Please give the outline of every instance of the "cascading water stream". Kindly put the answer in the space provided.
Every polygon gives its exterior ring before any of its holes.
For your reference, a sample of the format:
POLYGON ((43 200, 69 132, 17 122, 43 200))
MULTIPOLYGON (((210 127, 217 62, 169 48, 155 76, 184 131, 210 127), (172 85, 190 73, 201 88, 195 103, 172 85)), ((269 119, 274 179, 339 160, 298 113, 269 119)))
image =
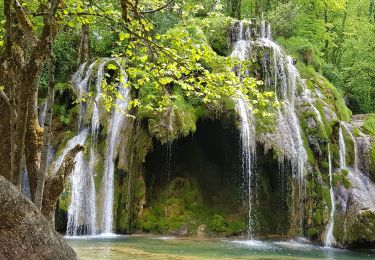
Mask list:
POLYGON ((65 157, 71 149, 72 150, 76 145, 80 145, 83 146, 86 140, 88 133, 88 129, 84 129, 76 136, 69 140, 64 148, 61 153, 61 154, 55 161, 52 173, 55 174, 59 169, 65 157))
MULTIPOLYGON (((71 177, 71 200, 68 211, 67 236, 87 235, 94 235, 97 233, 96 214, 96 195, 93 174, 93 169, 95 160, 95 156, 93 155, 97 138, 95 136, 99 123, 99 117, 98 110, 95 111, 97 98, 100 98, 100 91, 97 90, 97 97, 94 104, 94 110, 92 116, 91 128, 92 144, 90 152, 90 162, 87 166, 83 152, 78 153, 75 158, 75 167, 71 177)), ((86 112, 86 103, 81 101, 81 100, 88 91, 90 78, 92 77, 92 72, 96 62, 93 62, 84 74, 86 63, 82 64, 77 72, 73 77, 72 81, 76 86, 79 92, 79 98, 81 105, 81 109, 78 121, 78 129, 80 130, 83 126, 83 118, 86 112)), ((106 61, 105 60, 100 63, 99 68, 104 67, 106 61)), ((89 129, 85 129, 88 136, 89 129)), ((86 139, 85 139, 82 145, 85 143, 86 139)))
MULTIPOLYGON (((242 174, 246 184, 244 185, 247 189, 248 219, 248 236, 250 240, 253 234, 252 227, 253 229, 252 212, 252 180, 253 175, 252 164, 254 161, 255 149, 256 145, 255 140, 255 132, 254 119, 248 103, 244 96, 238 91, 238 98, 235 99, 236 105, 236 109, 240 119, 240 130, 241 146, 242 174)), ((245 40, 246 35, 242 21, 239 26, 239 30, 236 36, 236 41, 234 44, 234 49, 231 56, 236 58, 241 61, 245 61, 248 57, 250 50, 250 45, 249 41, 245 40)))
POLYGON ((39 113, 39 117, 38 119, 39 121, 39 125, 42 127, 44 127, 46 114, 47 112, 47 108, 48 102, 49 101, 45 100, 42 105, 39 113))
MULTIPOLYGON (((95 173, 96 152, 98 140, 98 135, 100 124, 100 100, 102 92, 102 83, 104 79, 105 66, 112 59, 103 59, 91 64, 85 72, 86 64, 82 64, 77 72, 73 77, 72 81, 77 87, 80 99, 89 92, 89 83, 93 76, 93 68, 97 65, 97 72, 95 82, 96 95, 93 101, 93 107, 91 117, 90 126, 80 131, 80 135, 85 134, 85 138, 80 141, 81 146, 85 143, 88 135, 91 134, 91 141, 89 162, 87 162, 82 151, 75 158, 75 168, 71 176, 71 200, 68 211, 68 219, 67 236, 88 235, 96 235, 98 231, 96 207, 96 194, 94 177, 95 173)), ((87 117, 86 104, 81 101, 81 111, 78 121, 79 128, 83 128, 83 118, 87 117)), ((76 145, 68 143, 66 150, 68 151, 76 145)), ((107 161, 112 161, 113 152, 108 156, 107 161)), ((121 84, 119 92, 123 95, 121 88, 121 84)), ((115 130, 111 128, 108 133, 111 133, 111 130, 115 130)), ((104 212, 108 208, 103 208, 104 212)), ((107 230, 103 232, 110 233, 107 230)), ((111 139, 112 144, 115 143, 111 139)), ((118 100, 115 105, 118 105, 118 100)))
MULTIPOLYGON (((281 108, 278 108, 278 124, 279 146, 283 149, 285 154, 290 154, 286 157, 291 161, 293 174, 299 184, 300 213, 303 214, 303 209, 302 205, 305 195, 305 187, 304 182, 307 163, 307 153, 303 143, 299 121, 295 111, 295 99, 297 92, 297 82, 300 78, 297 69, 294 65, 293 58, 284 55, 281 47, 272 41, 270 25, 268 23, 267 30, 264 28, 266 24, 262 22, 261 31, 261 37, 256 43, 260 45, 271 49, 273 54, 273 69, 274 73, 273 86, 273 90, 275 93, 275 101, 279 103, 279 95, 281 98, 281 108), (263 31, 267 31, 266 35, 263 31)), ((281 168, 284 168, 284 158, 280 158, 281 168)), ((265 80, 268 81, 271 85, 271 80, 265 80)), ((302 217, 301 219, 301 226, 302 224, 302 217)))
POLYGON ((103 178, 103 192, 104 196, 103 215, 103 221, 102 226, 104 234, 112 234, 113 230, 113 210, 114 188, 114 174, 115 162, 114 162, 116 142, 119 136, 122 124, 125 119, 125 111, 127 110, 128 102, 130 97, 130 93, 129 89, 125 88, 124 85, 126 83, 127 79, 125 72, 121 67, 120 64, 118 64, 120 68, 120 82, 118 87, 118 91, 122 97, 117 98, 115 110, 113 112, 112 116, 108 130, 108 134, 107 153, 106 152, 107 157, 105 161, 105 170, 103 178))
POLYGON ((331 153, 330 146, 328 143, 328 159, 329 169, 330 189, 331 207, 330 214, 330 218, 327 231, 326 234, 325 242, 325 246, 330 247, 334 244, 335 241, 333 233, 334 224, 335 204, 335 200, 333 186, 333 179, 332 166, 331 153))
POLYGON ((351 139, 353 143, 354 155, 354 159, 353 166, 354 170, 358 170, 358 151, 356 139, 354 137, 352 133, 348 128, 346 123, 344 122, 342 122, 341 125, 346 131, 351 139))
POLYGON ((339 132, 339 158, 340 168, 342 169, 346 169, 346 147, 344 138, 342 129, 342 125, 340 123, 339 132))
POLYGON ((74 75, 72 80, 73 82, 77 87, 79 94, 79 99, 81 106, 81 110, 78 121, 78 130, 80 131, 83 126, 83 117, 86 111, 86 103, 82 102, 82 98, 84 98, 88 91, 89 83, 90 78, 92 74, 92 70, 93 70, 96 63, 94 61, 88 68, 83 79, 79 77, 83 75, 83 72, 81 72, 81 68, 83 68, 84 70, 86 64, 82 65, 81 66, 78 72, 74 75))
POLYGON ((248 236, 251 240, 253 232, 252 209, 252 178, 253 172, 252 165, 255 159, 255 145, 256 147, 255 138, 255 133, 254 120, 250 110, 249 109, 249 105, 243 97, 237 99, 236 105, 236 109, 239 115, 240 119, 240 126, 241 150, 242 148, 241 157, 242 162, 241 164, 243 176, 243 179, 247 181, 246 186, 247 186, 248 220, 248 236))
MULTIPOLYGON (((256 46, 270 50, 273 58, 269 61, 266 59, 262 58, 263 77, 266 87, 275 92, 275 100, 278 104, 280 98, 281 106, 277 110, 277 130, 271 142, 275 142, 279 149, 281 149, 283 156, 279 156, 280 169, 285 169, 284 163, 288 161, 291 163, 293 176, 298 181, 299 187, 298 189, 300 205, 299 207, 301 216, 303 215, 303 203, 305 195, 305 176, 307 164, 307 155, 302 138, 302 133, 300 127, 299 120, 295 111, 295 99, 297 95, 297 83, 300 78, 292 58, 285 55, 281 47, 272 40, 271 25, 263 20, 260 24, 259 31, 259 39, 251 40, 250 31, 242 20, 234 28, 232 37, 234 48, 231 56, 235 57, 241 61, 245 61, 249 59, 256 46)), ((250 124, 253 128, 253 120, 245 120, 249 114, 243 111, 249 111, 252 118, 251 112, 247 106, 242 103, 247 101, 238 92, 239 99, 236 100, 236 107, 241 120, 241 140, 244 142, 247 131, 244 124, 250 124)), ((251 160, 244 164, 249 166, 243 168, 250 173, 248 178, 251 182, 251 167, 253 154, 253 150, 247 152, 243 150, 245 160, 251 160)), ((255 146, 255 129, 254 133, 251 137, 254 148, 255 146)), ((249 198, 251 198, 251 183, 249 185, 249 198)), ((242 150, 246 149, 246 143, 242 143, 242 150)), ((251 199, 249 199, 249 205, 251 210, 251 199)), ((301 218, 301 228, 303 217, 301 218)), ((252 216, 250 211, 249 216, 252 216)))

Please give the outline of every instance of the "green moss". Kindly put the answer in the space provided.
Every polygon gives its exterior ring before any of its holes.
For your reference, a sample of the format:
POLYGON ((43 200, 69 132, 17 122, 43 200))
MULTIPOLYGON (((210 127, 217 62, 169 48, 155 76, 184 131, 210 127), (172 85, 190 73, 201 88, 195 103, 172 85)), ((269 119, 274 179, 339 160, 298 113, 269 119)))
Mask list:
POLYGON ((316 237, 319 233, 319 231, 314 227, 309 227, 307 231, 308 238, 309 237, 316 237))
POLYGON ((70 199, 71 195, 69 191, 70 191, 70 187, 67 187, 62 193, 59 198, 59 208, 64 211, 67 212, 70 204, 70 199))
POLYGON ((313 219, 315 224, 318 225, 322 225, 323 221, 322 220, 322 215, 320 211, 316 211, 313 215, 313 219))
POLYGON ((202 20, 196 20, 196 24, 202 28, 205 35, 208 43, 212 48, 216 52, 220 55, 225 56, 229 54, 231 46, 229 40, 229 29, 233 21, 231 18, 224 16, 212 16, 202 20))
POLYGON ((365 132, 366 133, 370 135, 375 136, 375 115, 372 115, 368 116, 363 125, 362 126, 362 127, 365 132))
POLYGON ((331 199, 329 186, 328 186, 324 188, 323 191, 325 204, 328 206, 329 211, 331 211, 332 203, 331 199))
POLYGON ((360 131, 357 127, 353 127, 353 133, 354 137, 359 137, 360 135, 360 131))
POLYGON ((220 215, 214 215, 212 219, 210 221, 208 225, 208 227, 212 230, 216 232, 227 232, 228 226, 228 225, 224 218, 220 215))
POLYGON ((65 132, 63 138, 61 142, 58 146, 55 154, 54 157, 56 159, 63 154, 62 153, 62 152, 69 140, 71 140, 75 135, 75 133, 69 130, 65 132))
POLYGON ((335 110, 338 117, 341 121, 344 121, 349 122, 351 118, 352 113, 351 112, 347 107, 340 91, 330 83, 327 79, 322 76, 317 75, 315 78, 315 81, 320 88, 325 97, 328 104, 333 105, 334 110, 335 110))
POLYGON ((353 225, 351 225, 346 237, 346 244, 349 244, 353 242, 358 242, 363 243, 370 242, 370 243, 375 241, 375 215, 373 212, 367 211, 363 211, 362 214, 355 219, 353 225))
POLYGON ((356 145, 350 135, 348 131, 344 126, 342 129, 342 131, 346 147, 346 158, 345 158, 347 166, 348 165, 354 165, 355 160, 355 156, 356 156, 354 152, 355 148, 354 146, 356 145))
MULTIPOLYGON (((163 143, 174 140, 182 136, 186 136, 196 131, 196 123, 198 119, 197 115, 201 113, 203 109, 197 109, 190 103, 187 100, 184 96, 183 91, 179 87, 175 86, 172 91, 173 96, 173 101, 169 107, 159 111, 154 111, 156 110, 149 111, 145 109, 138 111, 138 115, 142 118, 148 118, 149 133, 163 143)), ((148 102, 146 97, 141 98, 144 102, 148 102)), ((148 95, 145 91, 141 96, 148 95)))
POLYGON ((371 161, 370 162, 371 170, 370 168, 370 173, 373 180, 375 180, 375 142, 373 142, 371 146, 370 157, 371 161))
POLYGON ((329 166, 329 165, 328 161, 322 161, 320 166, 321 166, 322 171, 324 172, 328 172, 329 166))
POLYGON ((334 159, 339 158, 339 148, 338 144, 334 143, 332 143, 330 144, 331 160, 333 170, 335 168, 336 168, 340 167, 339 162, 339 161, 334 159))
POLYGON ((194 235, 199 225, 203 224, 207 226, 209 231, 217 233, 230 234, 236 234, 242 232, 245 222, 241 219, 233 218, 227 213, 220 212, 212 208, 204 203, 201 193, 196 182, 183 178, 175 178, 167 187, 166 189, 157 193, 157 199, 152 202, 143 212, 139 224, 140 229, 147 232, 154 232, 168 234, 180 229, 185 224, 188 228, 188 234, 194 235))
POLYGON ((348 174, 349 174, 348 170, 344 169, 341 170, 341 171, 334 173, 333 178, 333 186, 342 185, 347 189, 351 188, 351 183, 349 179, 348 178, 348 174))
MULTIPOLYGON (((332 135, 332 127, 330 123, 327 119, 325 115, 325 113, 322 102, 318 101, 315 104, 315 106, 319 112, 321 116, 323 124, 324 124, 325 133, 326 139, 324 140, 328 140, 328 137, 332 135)), ((321 137, 325 136, 321 134, 320 137, 321 137)), ((322 131, 324 130, 319 130, 322 131)))

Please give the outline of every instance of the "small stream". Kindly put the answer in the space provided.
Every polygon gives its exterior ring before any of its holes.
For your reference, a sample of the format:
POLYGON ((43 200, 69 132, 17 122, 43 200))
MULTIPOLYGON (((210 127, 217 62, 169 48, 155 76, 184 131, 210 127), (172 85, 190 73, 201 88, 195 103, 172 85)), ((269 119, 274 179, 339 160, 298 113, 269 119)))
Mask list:
POLYGON ((108 237, 102 236, 78 237, 68 240, 69 245, 77 252, 79 259, 106 259, 110 260, 119 259, 289 259, 356 259, 375 259, 375 250, 359 251, 352 251, 341 249, 327 248, 312 244, 303 239, 284 241, 270 241, 242 240, 216 239, 203 240, 181 239, 170 237, 164 237, 137 235, 131 235, 129 236, 112 236, 108 237))

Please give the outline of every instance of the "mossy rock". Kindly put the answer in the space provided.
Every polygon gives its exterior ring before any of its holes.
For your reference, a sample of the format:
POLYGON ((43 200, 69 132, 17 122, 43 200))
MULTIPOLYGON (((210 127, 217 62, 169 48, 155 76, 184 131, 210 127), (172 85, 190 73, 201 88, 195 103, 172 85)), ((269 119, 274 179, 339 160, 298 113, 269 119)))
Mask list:
POLYGON ((372 114, 368 116, 362 126, 362 128, 365 132, 366 133, 370 135, 375 136, 375 114, 372 114))
POLYGON ((351 183, 349 179, 348 178, 349 171, 346 169, 341 169, 341 170, 335 173, 334 172, 333 179, 333 185, 335 186, 342 185, 347 189, 351 188, 351 183))
POLYGON ((375 213, 371 211, 363 211, 358 214, 342 216, 342 215, 336 217, 336 227, 334 230, 334 234, 336 239, 342 246, 351 247, 360 247, 367 246, 371 245, 375 243, 375 213), (344 224, 345 228, 341 228, 344 224))

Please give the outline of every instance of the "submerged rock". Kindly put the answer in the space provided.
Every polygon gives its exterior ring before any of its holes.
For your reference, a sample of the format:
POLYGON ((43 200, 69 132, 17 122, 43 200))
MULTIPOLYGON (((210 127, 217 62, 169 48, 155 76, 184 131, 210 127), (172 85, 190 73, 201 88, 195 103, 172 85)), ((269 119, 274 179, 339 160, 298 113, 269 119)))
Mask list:
POLYGON ((0 259, 76 259, 76 254, 74 251, 54 229, 50 223, 35 206, 32 202, 25 197, 8 181, 4 177, 0 176, 0 259))

